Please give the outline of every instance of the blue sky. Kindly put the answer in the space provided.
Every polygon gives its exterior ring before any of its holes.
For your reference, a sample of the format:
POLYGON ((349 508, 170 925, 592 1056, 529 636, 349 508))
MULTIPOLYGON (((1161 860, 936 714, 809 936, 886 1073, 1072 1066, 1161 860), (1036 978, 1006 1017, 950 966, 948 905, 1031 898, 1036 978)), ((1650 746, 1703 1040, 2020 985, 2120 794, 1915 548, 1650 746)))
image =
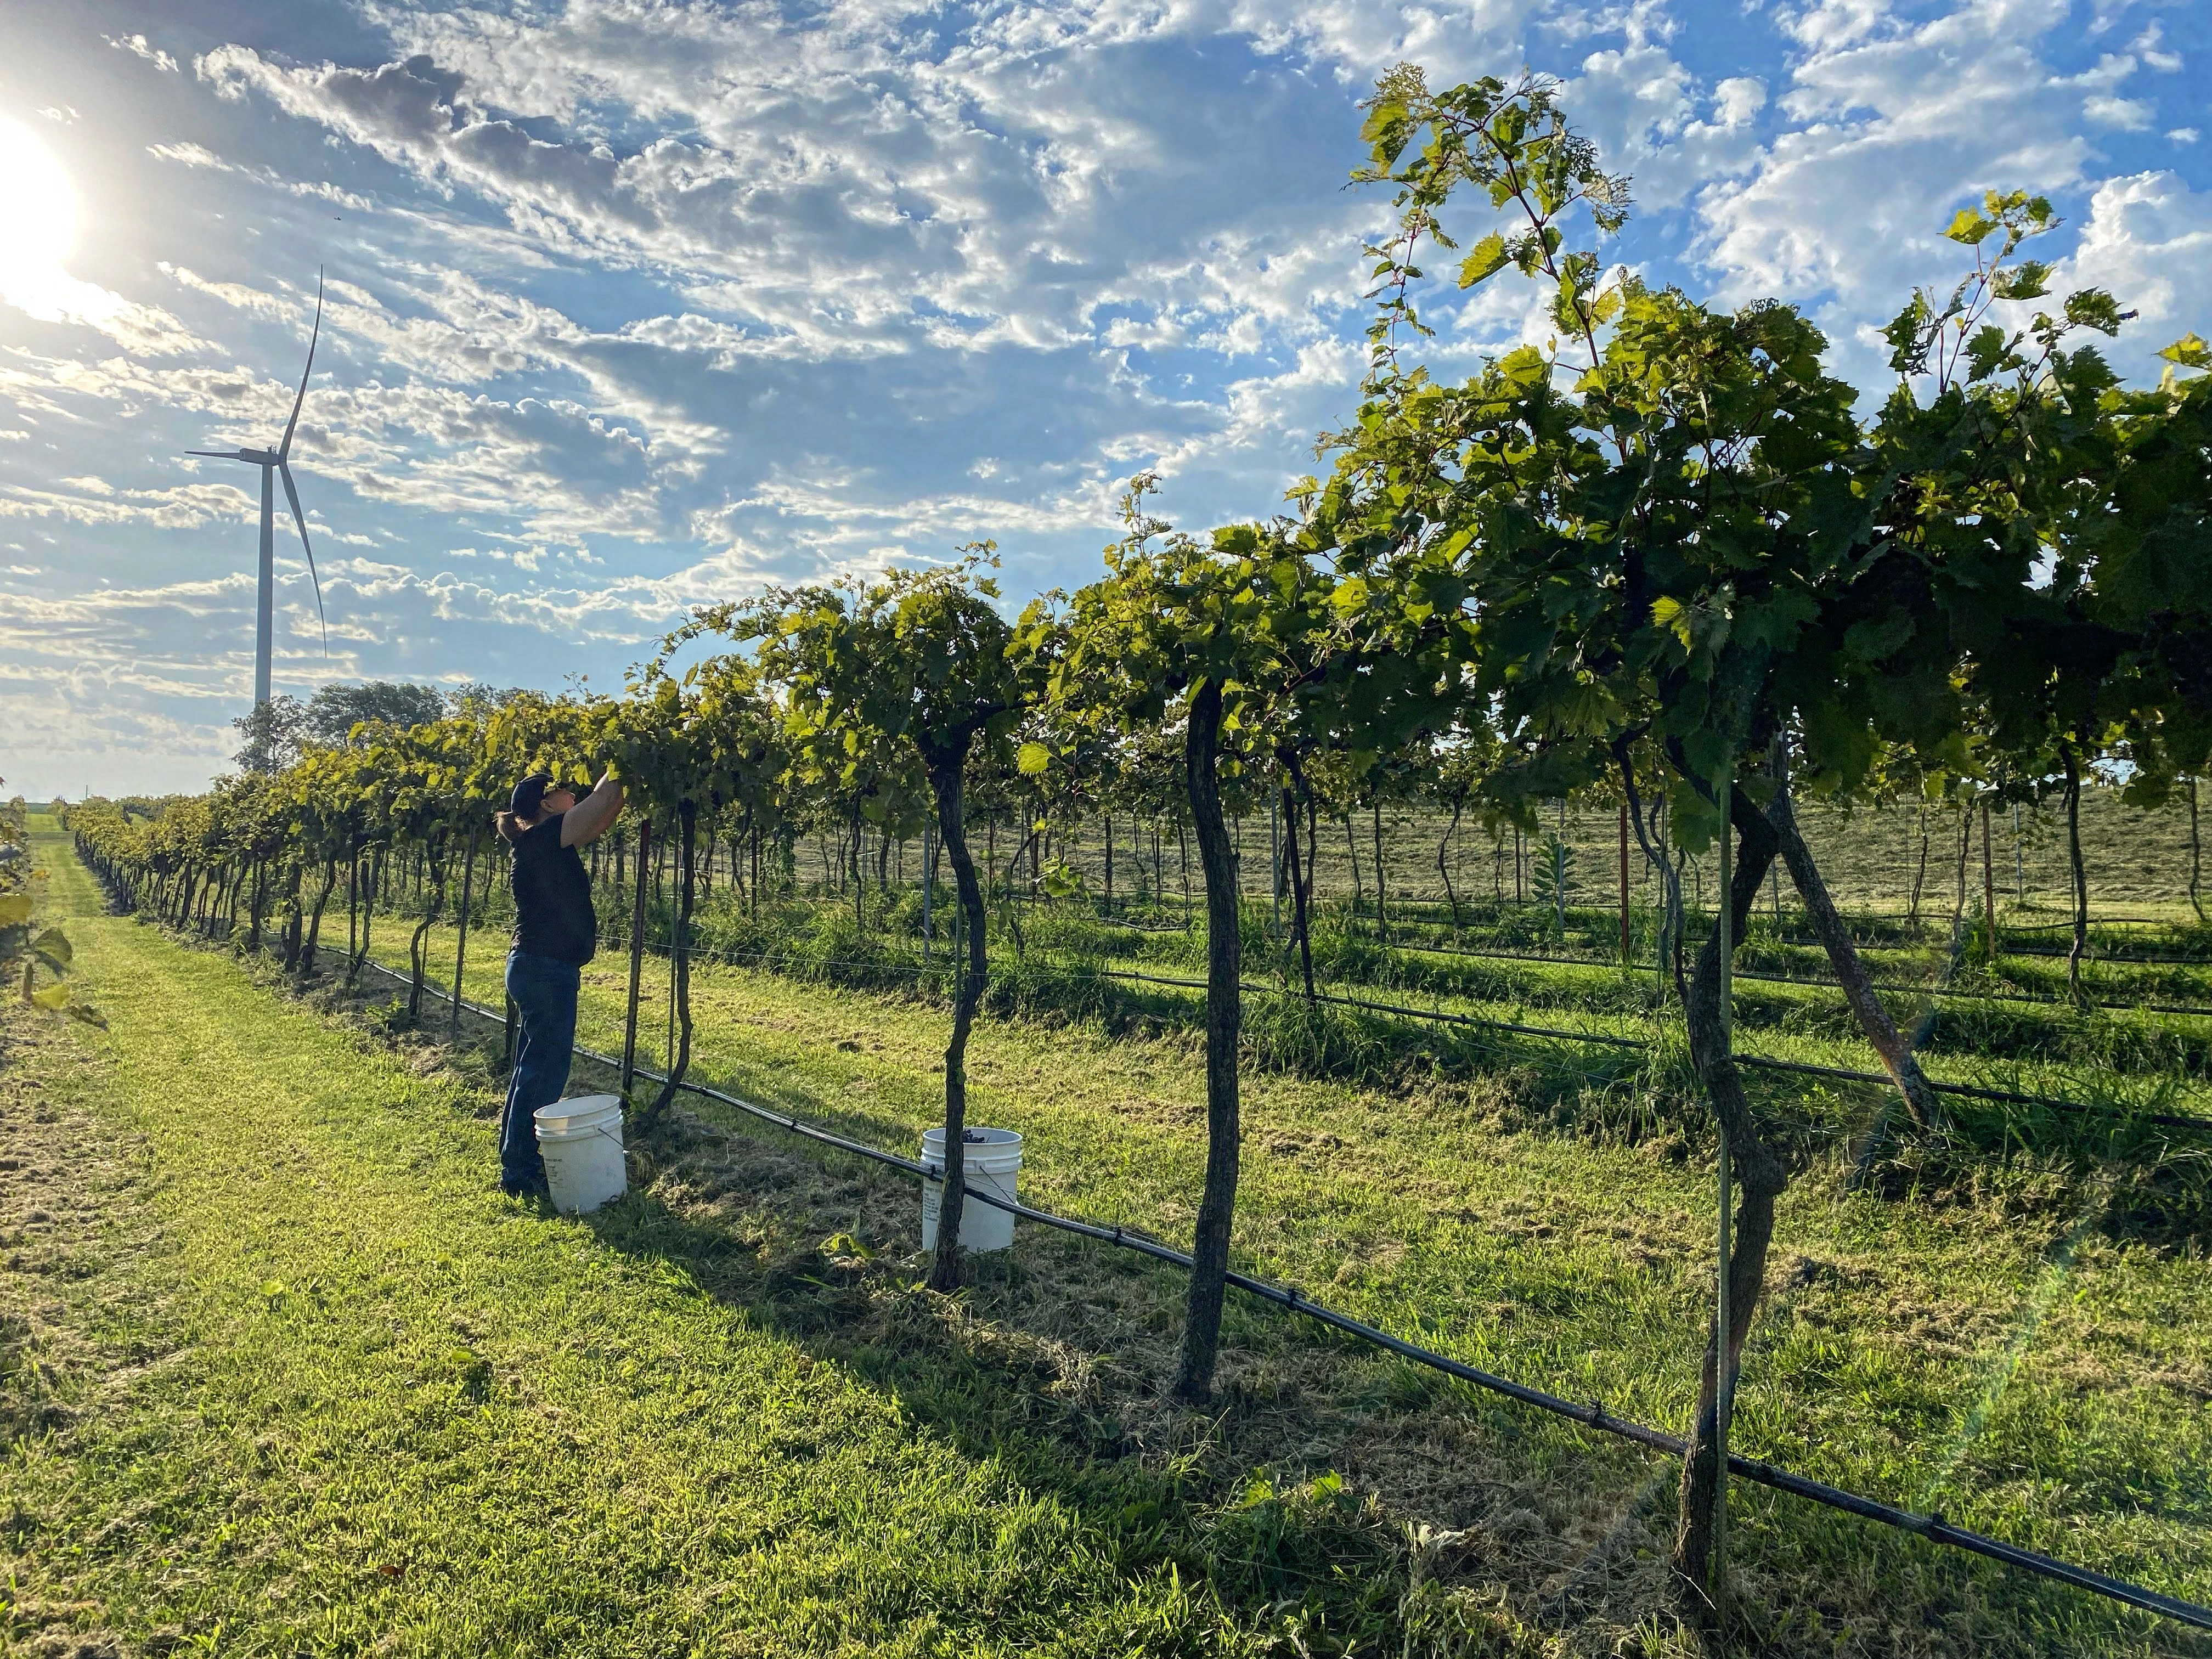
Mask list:
MULTIPOLYGON (((2115 355, 2137 374, 2166 340, 2212 322, 2212 0, 1557 5, 1550 0, 1139 0, 916 5, 892 0, 718 5, 612 0, 439 5, 295 0, 284 6, 79 3, 0 11, 0 210, 17 232, 0 243, 0 771, 27 794, 197 787, 223 766, 251 692, 256 475, 180 452, 274 441, 300 369, 319 264, 329 273, 323 342, 294 455, 331 617, 327 660, 290 521, 279 514, 278 690, 364 676, 610 688, 687 607, 786 580, 944 556, 964 541, 996 539, 1014 595, 1094 576, 1121 479, 1158 467, 1169 514, 1194 526, 1270 513, 1355 398, 1364 315, 1359 249, 1387 203, 1350 189, 1361 99, 1393 63, 1422 63, 1435 83, 1528 66, 1563 78, 1570 112, 1638 185, 1620 259, 1708 299, 1791 301, 1827 329, 1843 373, 1880 386, 1871 333, 1917 283, 1952 281, 1960 256, 1937 233, 1988 187, 2046 190, 2062 210, 2060 282, 2106 285, 2142 312, 2115 355)), ((1504 276, 1474 300, 1434 295, 1435 365, 1455 374, 1540 325, 1504 276)))

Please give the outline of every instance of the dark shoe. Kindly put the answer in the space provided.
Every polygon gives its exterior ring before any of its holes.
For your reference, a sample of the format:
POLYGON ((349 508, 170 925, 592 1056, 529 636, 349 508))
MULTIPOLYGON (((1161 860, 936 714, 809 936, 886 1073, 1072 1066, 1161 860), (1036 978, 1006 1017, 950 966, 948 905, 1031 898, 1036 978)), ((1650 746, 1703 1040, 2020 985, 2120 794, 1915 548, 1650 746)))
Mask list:
POLYGON ((512 1199, 550 1201, 550 1188, 546 1181, 541 1176, 518 1182, 501 1178, 499 1188, 502 1194, 512 1199))

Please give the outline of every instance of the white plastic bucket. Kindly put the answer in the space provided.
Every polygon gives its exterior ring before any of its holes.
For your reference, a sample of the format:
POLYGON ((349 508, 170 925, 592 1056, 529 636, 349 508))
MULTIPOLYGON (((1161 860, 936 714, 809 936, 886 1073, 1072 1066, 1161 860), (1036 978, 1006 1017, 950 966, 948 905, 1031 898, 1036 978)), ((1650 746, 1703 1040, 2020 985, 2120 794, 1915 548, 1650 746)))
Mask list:
POLYGON ((557 1211, 573 1214, 593 1211, 627 1191, 623 1134, 623 1099, 610 1094, 568 1098, 537 1109, 533 1115, 537 1141, 545 1165, 551 1200, 557 1211))
MULTIPOLYGON (((1018 1133, 1006 1129, 969 1127, 963 1133, 964 1179, 970 1199, 978 1189, 1010 1201, 1016 1200, 1024 1139, 1018 1133)), ((967 1251, 994 1251, 1012 1247, 1015 1218, 1011 1212, 981 1202, 963 1201, 958 1243, 967 1251)), ((925 1180, 922 1188, 922 1247, 928 1250, 935 1247, 943 1188, 942 1173, 945 1159, 945 1132, 942 1126, 927 1130, 922 1137, 921 1163, 939 1178, 925 1180)))

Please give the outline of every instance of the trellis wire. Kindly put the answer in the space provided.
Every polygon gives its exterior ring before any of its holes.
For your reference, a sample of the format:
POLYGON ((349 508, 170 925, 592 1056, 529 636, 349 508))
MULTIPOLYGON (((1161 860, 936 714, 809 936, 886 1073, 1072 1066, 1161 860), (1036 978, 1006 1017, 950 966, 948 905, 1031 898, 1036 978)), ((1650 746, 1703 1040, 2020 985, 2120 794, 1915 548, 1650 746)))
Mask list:
MULTIPOLYGON (((1647 1052, 1655 1046, 1646 1039, 1540 1026, 1440 1010, 1427 1010, 1316 991, 1315 1000, 1401 1018, 1501 1031, 1547 1040, 1647 1052)), ((2064 1112, 2088 1113, 2159 1126, 2212 1132, 2212 1115, 2141 1111, 2105 1102, 2075 1100, 1928 1079, 1929 1087, 1938 1093, 2064 1112)), ((693 945, 690 954, 739 966, 789 962, 796 965, 848 969, 897 976, 921 976, 927 971, 921 964, 834 958, 796 958, 770 951, 728 951, 693 945)), ((1741 1066, 1890 1088, 1896 1085, 1887 1074, 1739 1053, 1734 1060, 1741 1066)), ((1069 977, 1112 979, 1188 989, 1206 989, 1206 981, 1146 974, 1129 969, 1054 968, 1069 977)), ((1302 989, 1244 981, 1240 988, 1247 994, 1304 999, 1302 989)), ((646 949, 665 956, 670 947, 648 938, 646 949)), ((603 939, 601 943, 627 945, 627 941, 603 939)))

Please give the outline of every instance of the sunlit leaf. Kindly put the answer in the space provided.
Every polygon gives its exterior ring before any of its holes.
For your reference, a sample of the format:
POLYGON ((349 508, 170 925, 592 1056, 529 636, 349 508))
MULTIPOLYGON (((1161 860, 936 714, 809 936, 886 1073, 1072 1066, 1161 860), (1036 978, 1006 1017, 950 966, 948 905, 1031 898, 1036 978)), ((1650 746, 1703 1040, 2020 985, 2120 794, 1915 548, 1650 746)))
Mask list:
POLYGON ((1511 259, 1504 237, 1497 232, 1492 232, 1481 239, 1467 255, 1459 270, 1458 283, 1462 289, 1475 286, 1504 268, 1511 259))

